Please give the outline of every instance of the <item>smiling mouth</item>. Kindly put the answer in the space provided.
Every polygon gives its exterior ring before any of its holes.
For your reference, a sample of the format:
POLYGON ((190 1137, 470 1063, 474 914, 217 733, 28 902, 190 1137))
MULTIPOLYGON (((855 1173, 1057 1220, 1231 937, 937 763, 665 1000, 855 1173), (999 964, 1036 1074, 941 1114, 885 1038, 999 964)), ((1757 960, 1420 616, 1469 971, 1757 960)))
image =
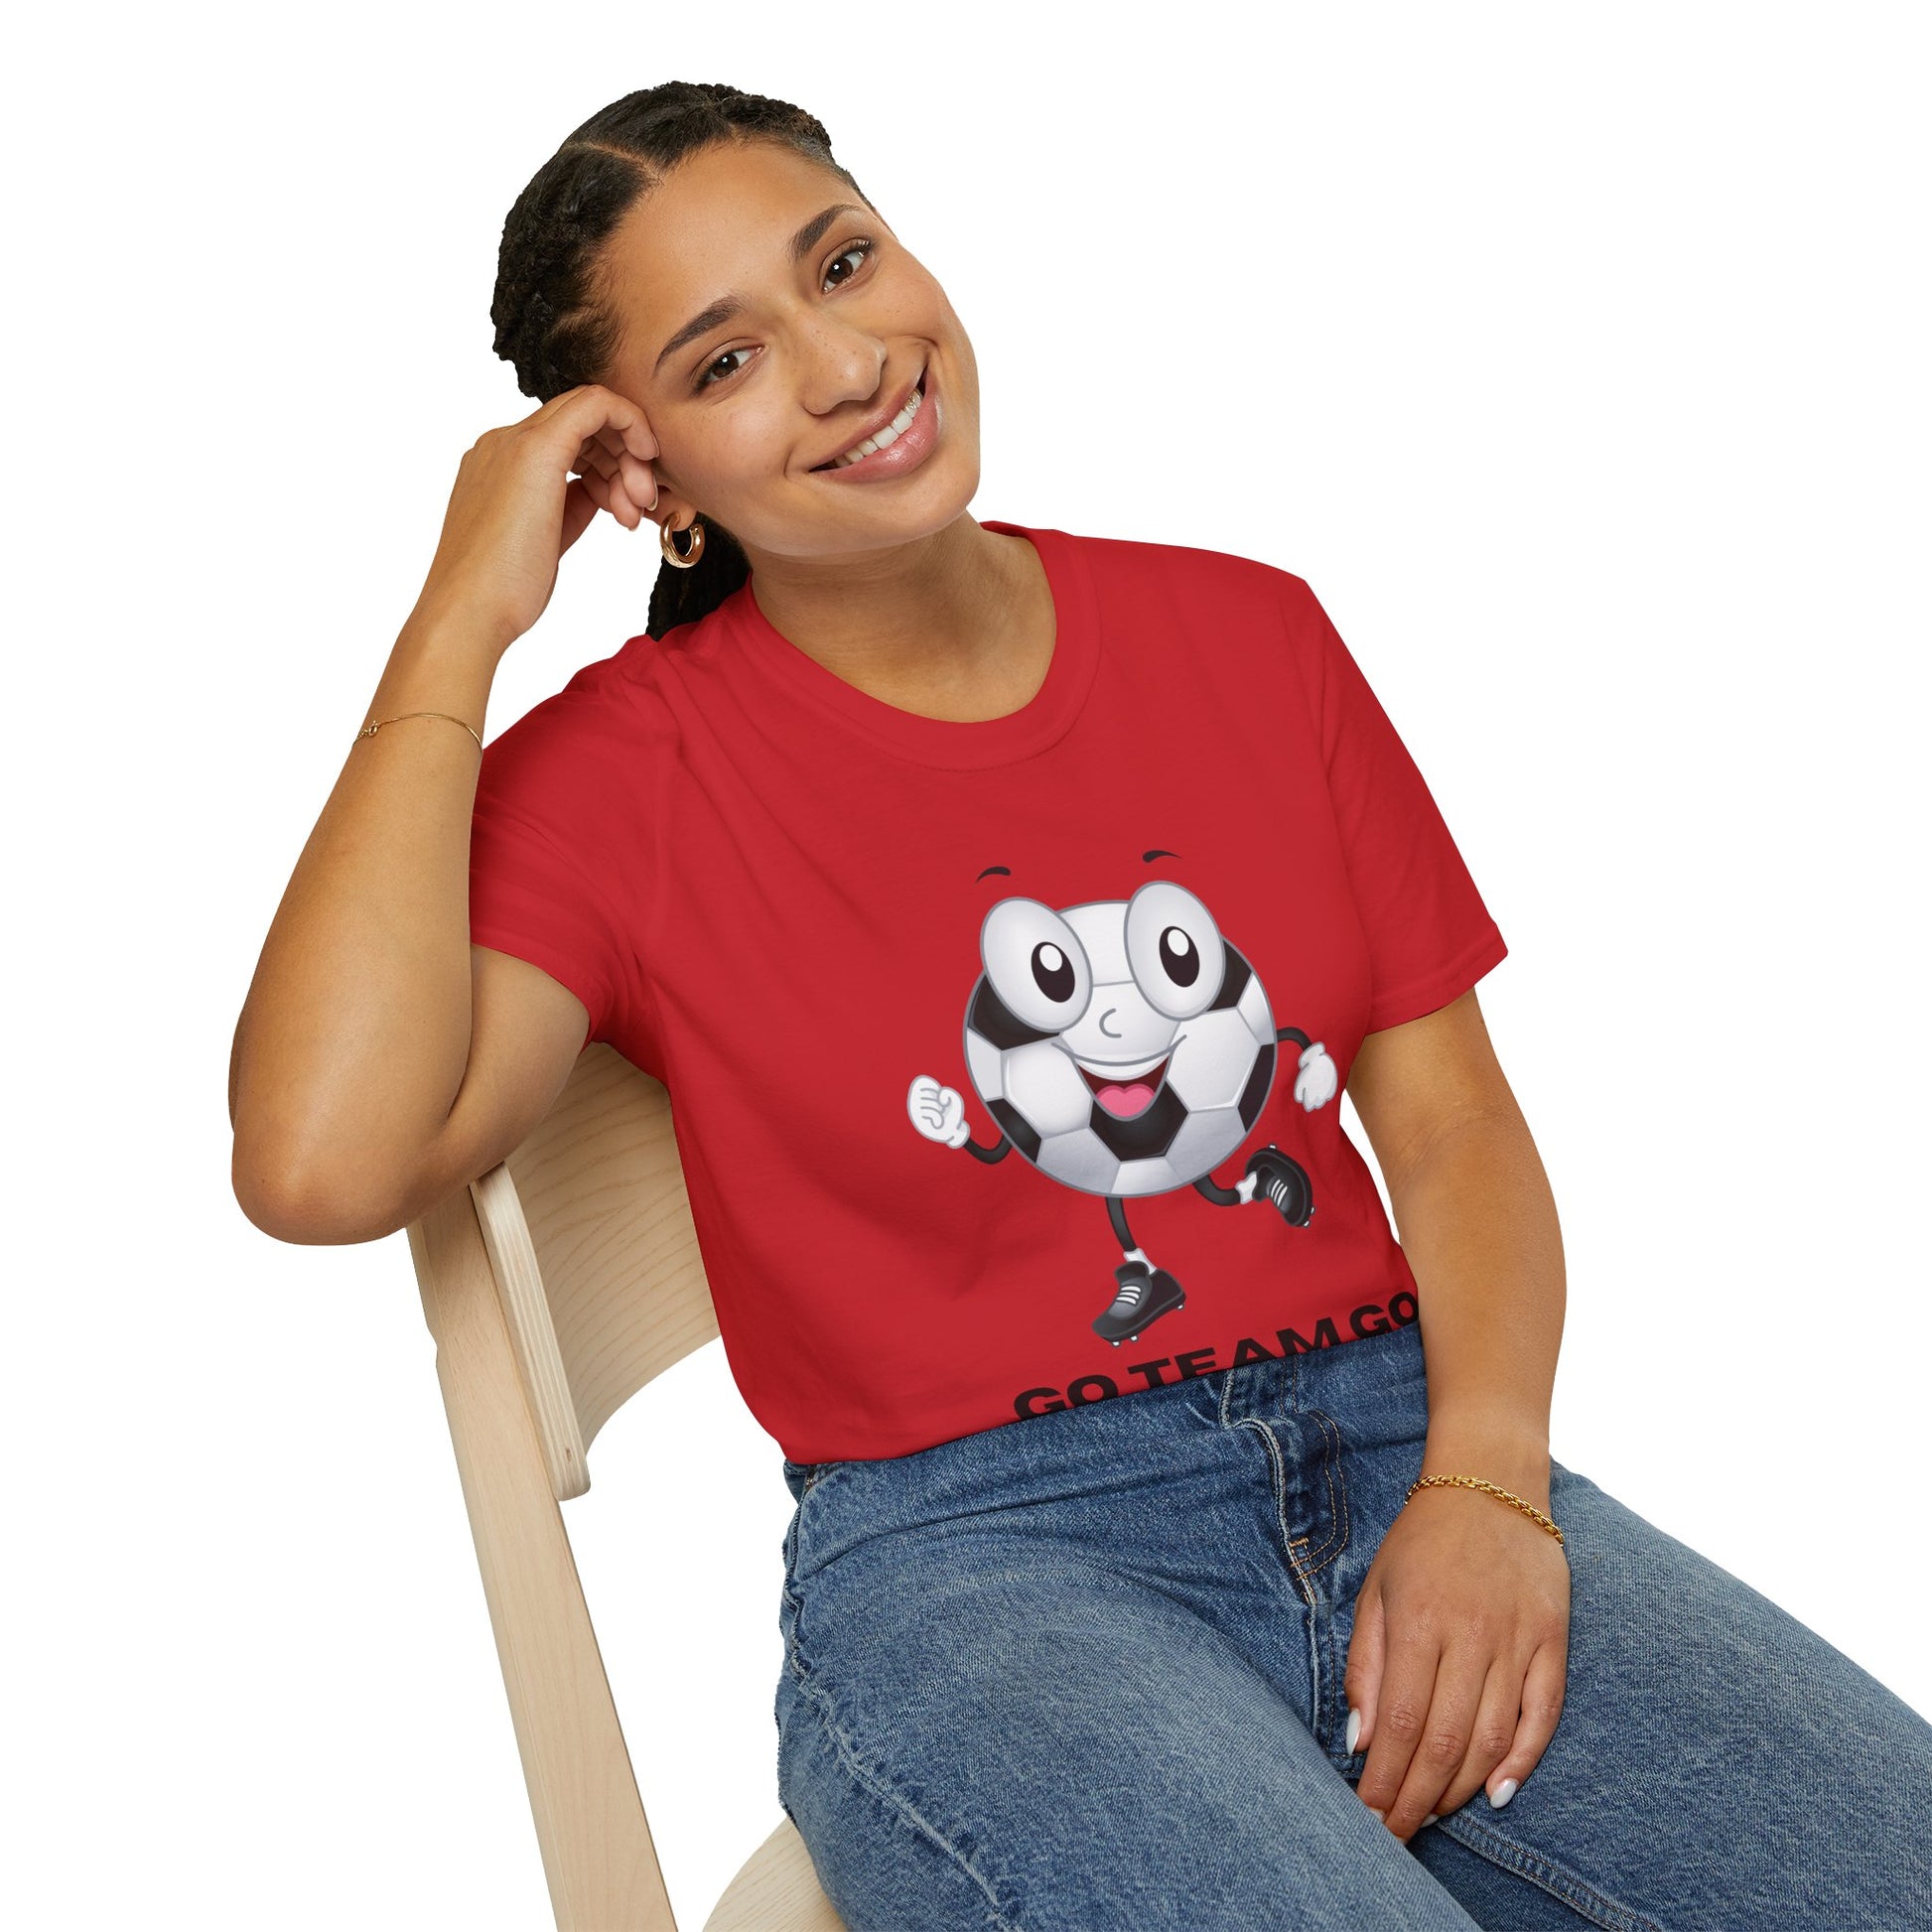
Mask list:
POLYGON ((1076 1059, 1075 1063, 1099 1104, 1117 1118, 1130 1119, 1144 1113, 1156 1097, 1173 1051, 1173 1047, 1147 1072, 1122 1080, 1096 1073, 1076 1059))
POLYGON ((926 371, 922 370, 906 404, 886 428, 852 447, 863 454, 844 453, 830 461, 813 467, 811 474, 853 467, 866 461, 869 456, 891 446, 906 429, 925 405, 926 371))

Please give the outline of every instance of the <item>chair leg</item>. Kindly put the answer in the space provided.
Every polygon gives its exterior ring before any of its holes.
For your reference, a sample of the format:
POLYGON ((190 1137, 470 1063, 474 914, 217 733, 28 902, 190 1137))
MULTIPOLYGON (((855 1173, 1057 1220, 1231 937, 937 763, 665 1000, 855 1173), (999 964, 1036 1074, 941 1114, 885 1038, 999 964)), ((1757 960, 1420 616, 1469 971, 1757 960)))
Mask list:
POLYGON ((558 1932, 677 1932, 566 1531, 516 1365, 510 1335, 470 1192, 463 1187, 407 1231, 428 1322, 437 1344, 437 1367, 558 1932))

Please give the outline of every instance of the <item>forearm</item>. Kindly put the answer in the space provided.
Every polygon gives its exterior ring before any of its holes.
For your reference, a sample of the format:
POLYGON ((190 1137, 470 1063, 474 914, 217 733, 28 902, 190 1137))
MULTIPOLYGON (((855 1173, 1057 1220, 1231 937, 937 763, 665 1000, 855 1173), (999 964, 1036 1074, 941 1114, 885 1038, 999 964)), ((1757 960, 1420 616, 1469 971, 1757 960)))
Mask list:
MULTIPOLYGON (((471 733, 443 719, 412 719, 348 744, 338 780, 298 861, 271 926, 237 1028, 229 1074, 236 1195, 259 1224, 351 1225, 441 1125, 464 1074, 470 1042, 469 838, 480 760, 471 733)), ((414 617, 396 642, 366 715, 379 720, 421 710, 445 711, 481 730, 495 667, 489 639, 414 617)))
POLYGON ((1566 1302, 1564 1259, 1556 1205, 1538 1151, 1519 1113, 1478 1117, 1448 1130, 1389 1185, 1397 1230, 1417 1283, 1428 1378, 1429 1426, 1422 1474, 1456 1473, 1482 1477, 1548 1511, 1550 1411, 1566 1302))

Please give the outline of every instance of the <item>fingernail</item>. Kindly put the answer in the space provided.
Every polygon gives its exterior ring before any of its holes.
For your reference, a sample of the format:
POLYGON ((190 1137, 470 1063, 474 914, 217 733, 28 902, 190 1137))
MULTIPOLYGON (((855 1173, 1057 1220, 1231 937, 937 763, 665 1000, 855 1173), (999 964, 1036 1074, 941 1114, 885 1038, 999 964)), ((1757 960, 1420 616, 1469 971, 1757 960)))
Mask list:
POLYGON ((1345 1738, 1345 1749, 1350 1755, 1355 1752, 1361 1727, 1361 1716, 1358 1709, 1351 1707, 1348 1716, 1345 1738))
POLYGON ((1431 1814, 1426 1815, 1422 1822, 1422 1826, 1429 1826, 1439 1821, 1440 1814, 1431 1814))
POLYGON ((1508 1804, 1519 1788, 1519 1781, 1513 1778, 1506 1778, 1487 1796, 1492 1809, 1500 1809, 1508 1804))
POLYGON ((1369 1807, 1370 1813, 1379 1822, 1385 1821, 1386 1813, 1384 1809, 1369 1807))

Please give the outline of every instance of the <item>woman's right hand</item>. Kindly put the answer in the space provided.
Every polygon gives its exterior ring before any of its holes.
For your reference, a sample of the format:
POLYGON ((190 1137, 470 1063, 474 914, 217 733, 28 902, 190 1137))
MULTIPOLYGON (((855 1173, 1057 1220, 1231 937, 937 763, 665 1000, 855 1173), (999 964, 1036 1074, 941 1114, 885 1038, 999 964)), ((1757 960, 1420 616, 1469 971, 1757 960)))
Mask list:
POLYGON ((601 508, 630 530, 639 528, 658 498, 651 465, 659 449, 641 410, 618 391, 587 383, 562 393, 517 422, 485 431, 461 459, 440 540, 417 606, 417 613, 459 620, 468 631, 493 639, 499 654, 536 622, 553 593, 560 561, 601 508))

